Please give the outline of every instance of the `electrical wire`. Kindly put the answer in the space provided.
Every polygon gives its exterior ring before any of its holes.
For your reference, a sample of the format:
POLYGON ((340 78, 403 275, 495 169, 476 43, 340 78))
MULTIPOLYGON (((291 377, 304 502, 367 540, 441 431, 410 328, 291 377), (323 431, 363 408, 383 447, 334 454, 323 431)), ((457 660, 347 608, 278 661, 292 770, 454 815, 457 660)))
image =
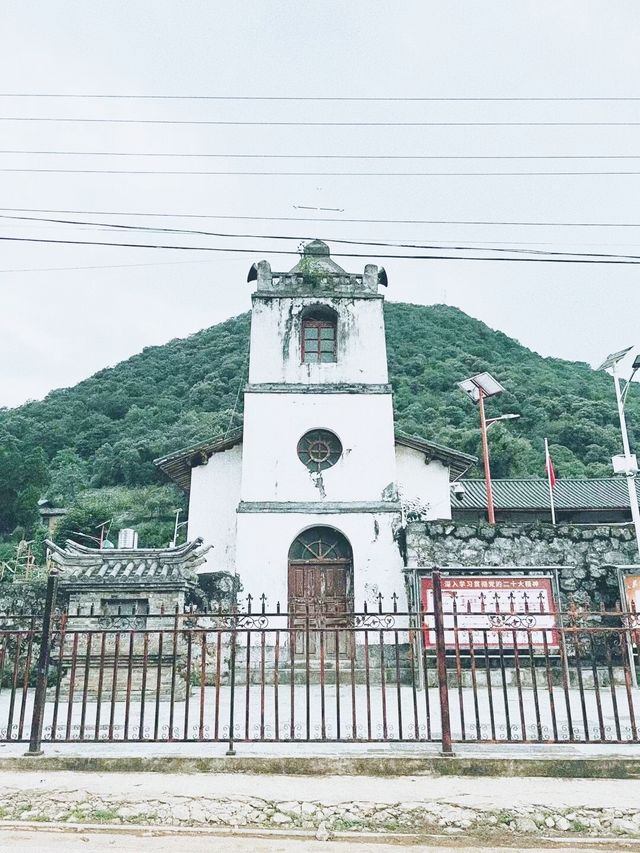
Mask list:
MULTIPOLYGON (((298 242, 309 241, 318 238, 307 235, 267 235, 248 233, 215 232, 195 229, 180 229, 163 227, 100 222, 91 222, 87 220, 66 220, 41 217, 31 217, 0 214, 0 219, 7 219, 30 223, 39 222, 69 226, 96 226, 96 228, 142 232, 165 233, 193 236, 205 236, 218 238, 274 240, 294 241, 298 242)), ((373 241, 369 240, 326 237, 327 242, 352 245, 430 250, 475 251, 479 247, 453 244, 449 240, 447 246, 401 241, 373 241)), ((630 258, 639 259, 634 256, 618 253, 564 252, 526 248, 509 248, 488 244, 484 251, 578 257, 577 256, 630 258)))
POLYGON ((215 259, 210 259, 206 260, 164 261, 137 263, 112 264, 77 266, 51 267, 23 268, 10 268, 0 269, 0 274, 28 273, 39 272, 68 271, 76 271, 110 269, 144 267, 195 264, 208 264, 215 263, 215 259))
MULTIPOLYGON (((333 253, 332 257, 347 258, 370 258, 408 260, 445 260, 499 262, 532 262, 593 264, 594 263, 632 265, 640 264, 640 256, 623 256, 603 257, 586 255, 577 258, 571 257, 496 257, 437 255, 416 255, 381 253, 333 253)), ((99 241, 85 241, 43 238, 0 236, 0 241, 50 244, 155 249, 185 251, 203 251, 221 253, 237 253, 258 255, 262 253, 284 255, 297 255, 296 250, 260 249, 251 248, 198 246, 185 246, 162 244, 130 243, 99 241)), ((446 249, 451 251, 451 247, 442 247, 446 249)))
POLYGON ((511 226, 540 227, 587 227, 632 228, 640 227, 640 223, 627 223, 568 221, 524 221, 502 220, 450 220, 355 218, 323 217, 300 217, 218 214, 166 213, 131 211, 115 211, 72 209, 0 207, 0 211, 10 211, 24 213, 51 213, 85 215, 144 217, 182 219, 205 219, 249 221, 308 222, 319 222, 373 224, 447 225, 511 226))
POLYGON ((176 125, 240 126, 307 127, 530 127, 534 126, 577 127, 629 127, 640 126, 640 121, 434 121, 322 121, 208 120, 191 120, 169 119, 64 117, 6 116, 0 116, 0 122, 27 122, 111 124, 176 125))
POLYGON ((107 169, 21 168, 0 168, 0 173, 76 174, 141 175, 168 176, 258 176, 281 177, 391 177, 500 177, 569 176, 579 177, 602 176, 639 176, 640 171, 507 171, 481 172, 477 171, 417 172, 363 172, 275 171, 241 171, 221 170, 217 171, 199 170, 129 170, 107 169))
POLYGON ((340 160, 601 160, 629 160, 640 159, 640 154, 625 154, 535 155, 449 155, 402 154, 368 155, 340 154, 277 154, 217 153, 163 152, 99 151, 76 151, 5 149, 0 150, 0 154, 8 155, 67 156, 152 157, 169 158, 265 159, 300 159, 313 160, 317 159, 340 160))
POLYGON ((8 98, 77 99, 163 100, 260 101, 301 101, 388 102, 571 102, 640 101, 640 96, 517 96, 498 97, 466 96, 461 97, 439 96, 332 96, 226 95, 185 95, 133 94, 119 93, 115 94, 95 93, 90 94, 76 93, 0 93, 0 97, 8 98))

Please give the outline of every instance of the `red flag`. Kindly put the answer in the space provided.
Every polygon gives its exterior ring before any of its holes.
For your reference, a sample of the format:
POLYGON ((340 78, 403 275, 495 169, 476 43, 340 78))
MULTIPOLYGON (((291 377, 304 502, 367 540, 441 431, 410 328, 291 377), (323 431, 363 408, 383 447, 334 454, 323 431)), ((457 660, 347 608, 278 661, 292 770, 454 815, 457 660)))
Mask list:
POLYGON ((549 490, 549 494, 552 524, 555 526, 556 522, 553 489, 556 483, 556 476, 555 471, 548 447, 548 441, 545 437, 545 466, 547 475, 549 490))
POLYGON ((553 488, 555 485, 557 480, 552 460, 547 447, 546 458, 546 464, 545 466, 550 488, 553 488))

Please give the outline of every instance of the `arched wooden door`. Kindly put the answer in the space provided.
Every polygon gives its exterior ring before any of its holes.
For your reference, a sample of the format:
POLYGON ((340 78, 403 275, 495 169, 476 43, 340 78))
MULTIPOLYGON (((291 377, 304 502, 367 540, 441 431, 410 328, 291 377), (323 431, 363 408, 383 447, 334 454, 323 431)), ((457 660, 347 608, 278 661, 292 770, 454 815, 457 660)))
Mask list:
POLYGON ((351 646, 344 630, 353 611, 353 572, 352 549, 346 538, 334 528, 317 526, 306 530, 296 538, 289 549, 288 562, 288 580, 290 627, 295 630, 295 654, 318 655, 323 648, 328 655, 335 655, 337 648, 340 654, 347 654, 351 646))

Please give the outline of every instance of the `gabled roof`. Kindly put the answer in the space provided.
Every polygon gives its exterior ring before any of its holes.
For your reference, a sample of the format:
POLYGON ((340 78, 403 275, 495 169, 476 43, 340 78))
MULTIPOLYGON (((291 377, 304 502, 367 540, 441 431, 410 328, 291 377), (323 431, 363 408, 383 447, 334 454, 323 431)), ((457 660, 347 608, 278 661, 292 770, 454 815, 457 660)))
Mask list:
POLYGON ((159 586, 182 587, 195 580, 195 569, 204 562, 209 547, 202 548, 202 539, 198 538, 192 542, 173 548, 149 549, 105 549, 91 548, 67 539, 64 549, 49 540, 45 540, 53 561, 60 569, 62 582, 66 585, 77 586, 159 586))
POLYGON ((449 466, 452 474, 460 476, 468 471, 470 467, 477 462, 477 457, 456 450, 416 436, 396 431, 395 436, 395 444, 408 447, 425 453, 427 460, 436 459, 449 466))
MULTIPOLYGON (((560 510, 584 510, 629 509, 629 498, 627 486, 623 477, 617 478, 583 479, 557 479, 553 491, 555 509, 560 510)), ((496 510, 550 510, 549 486, 546 479, 492 479, 494 503, 496 510)), ((470 510, 486 508, 485 479, 474 480, 466 479, 459 481, 464 487, 464 494, 455 497, 452 501, 452 509, 470 510)))
MULTIPOLYGON (((225 451, 242 442, 243 430, 239 428, 222 436, 217 436, 209 440, 154 460, 155 464, 171 479, 185 491, 190 490, 191 469, 206 463, 213 454, 225 451)), ((476 457, 418 437, 396 432, 395 443, 424 453, 428 460, 437 459, 449 467, 454 475, 459 476, 464 473, 477 461, 476 457)))
POLYGON ((218 435, 207 441, 174 452, 154 460, 154 464, 158 466, 164 473, 186 492, 190 490, 191 469, 200 465, 205 464, 214 453, 225 451, 242 442, 243 429, 239 428, 222 435, 218 435))

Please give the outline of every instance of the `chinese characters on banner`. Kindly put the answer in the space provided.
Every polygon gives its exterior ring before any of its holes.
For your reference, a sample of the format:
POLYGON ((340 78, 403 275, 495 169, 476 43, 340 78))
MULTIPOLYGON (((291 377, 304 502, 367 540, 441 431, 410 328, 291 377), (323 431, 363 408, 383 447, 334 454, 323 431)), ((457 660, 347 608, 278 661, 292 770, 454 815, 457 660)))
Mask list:
POLYGON ((633 628, 632 639, 633 645, 640 646, 640 575, 630 575, 628 574, 624 576, 624 586, 626 601, 626 609, 629 614, 628 621, 629 627, 633 628))
MULTIPOLYGON (((544 648, 545 637, 548 648, 557 648, 556 611, 551 578, 524 576, 458 576, 441 576, 446 647, 456 648, 456 634, 458 649, 468 649, 472 643, 475 650, 484 650, 485 645, 492 649, 499 647, 499 634, 505 649, 515 647, 528 649, 530 641, 532 647, 544 648)), ((427 648, 435 647, 433 604, 433 589, 431 577, 421 577, 421 606, 424 613, 424 643, 427 648)))
POLYGON ((640 613, 640 575, 630 575, 628 574, 624 576, 624 585, 627 605, 627 609, 632 612, 640 613))

